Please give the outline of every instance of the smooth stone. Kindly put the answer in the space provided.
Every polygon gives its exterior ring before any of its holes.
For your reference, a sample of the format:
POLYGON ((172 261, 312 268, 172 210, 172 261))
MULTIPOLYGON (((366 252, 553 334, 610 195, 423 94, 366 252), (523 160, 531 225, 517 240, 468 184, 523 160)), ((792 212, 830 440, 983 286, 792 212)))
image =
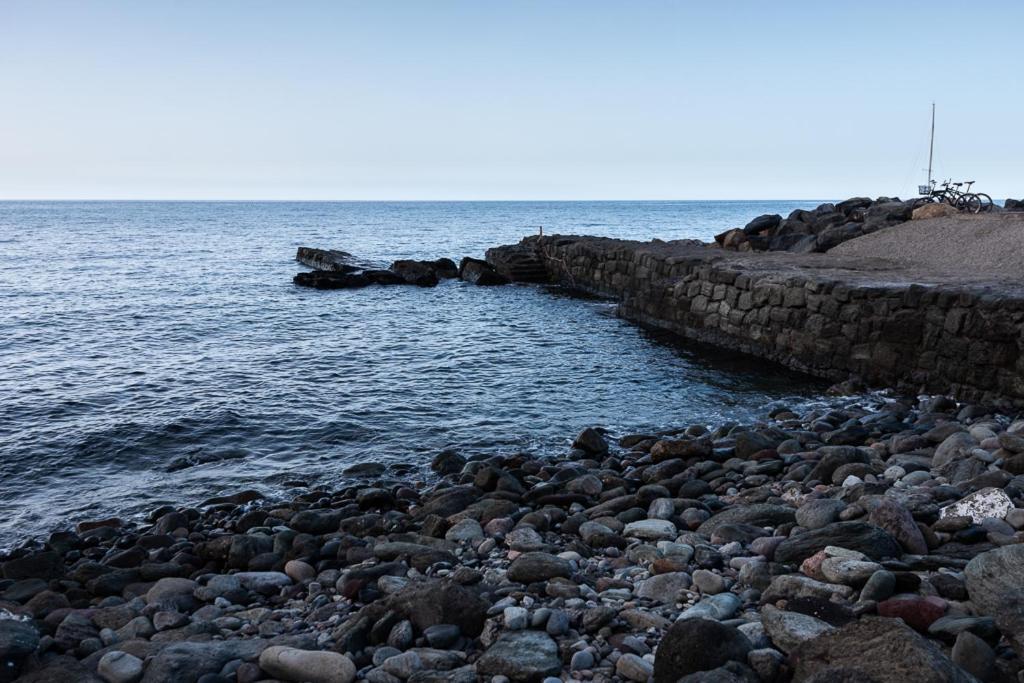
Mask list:
POLYGON ((548 553, 538 552, 528 552, 516 558, 509 567, 507 575, 510 580, 527 584, 550 579, 556 577, 572 578, 572 568, 569 562, 548 553))
POLYGON ((291 560, 285 564, 284 572, 290 579, 296 583, 301 583, 311 581, 316 578, 316 570, 309 564, 300 560, 291 560))
POLYGON ((656 519, 644 519, 627 524, 623 532, 623 535, 649 541, 670 540, 674 540, 678 535, 678 531, 674 523, 668 520, 656 519))
POLYGON ((962 631, 958 635, 952 649, 951 656, 952 661, 966 671, 981 681, 987 681, 991 679, 995 668, 995 654, 992 648, 983 640, 969 631, 962 631))
POLYGON ((259 656, 259 664, 261 669, 280 680, 311 683, 349 683, 355 678, 356 668, 352 661, 344 655, 335 652, 306 650, 283 646, 272 646, 265 649, 259 656))
POLYGON ((678 618, 679 620, 700 619, 709 619, 719 621, 728 619, 734 615, 742 605, 742 600, 736 595, 732 593, 723 593, 703 598, 700 602, 683 611, 678 618))
POLYGON ((726 582, 721 575, 709 570, 699 569, 694 572, 692 578, 693 584, 702 594, 709 595, 713 595, 721 593, 727 589, 726 582))
POLYGON ((627 680, 636 681, 640 683, 646 683, 653 673, 653 665, 636 654, 629 653, 621 655, 616 663, 615 668, 616 673, 621 677, 627 680))
POLYGON ((847 506, 842 501, 834 499, 816 499, 807 502, 796 510, 795 516, 797 524, 808 529, 816 529, 826 526, 831 523, 838 521, 840 512, 847 506))
POLYGON ((503 621, 506 629, 512 631, 516 631, 525 629, 527 625, 528 615, 528 610, 522 607, 515 606, 505 607, 503 614, 503 621))
POLYGON ((861 591, 860 600, 878 602, 886 599, 892 595, 896 586, 896 577, 894 573, 888 570, 880 569, 873 574, 865 584, 861 591))
POLYGON ((144 664, 143 660, 126 652, 114 650, 103 655, 97 663, 97 673, 108 683, 135 683, 141 679, 143 672, 144 664))

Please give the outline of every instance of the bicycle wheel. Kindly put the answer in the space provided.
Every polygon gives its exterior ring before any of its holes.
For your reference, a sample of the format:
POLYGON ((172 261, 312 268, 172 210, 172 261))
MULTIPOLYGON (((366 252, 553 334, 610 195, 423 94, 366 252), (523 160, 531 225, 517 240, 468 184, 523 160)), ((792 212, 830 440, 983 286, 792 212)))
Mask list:
POLYGON ((981 211, 986 212, 991 211, 994 205, 993 201, 990 196, 985 193, 975 193, 981 202, 981 211))
POLYGON ((913 200, 912 208, 915 209, 925 205, 935 203, 937 198, 930 196, 922 196, 913 200))
POLYGON ((982 208, 982 201, 977 195, 973 194, 965 195, 961 198, 963 206, 962 210, 972 214, 977 214, 981 212, 982 208))

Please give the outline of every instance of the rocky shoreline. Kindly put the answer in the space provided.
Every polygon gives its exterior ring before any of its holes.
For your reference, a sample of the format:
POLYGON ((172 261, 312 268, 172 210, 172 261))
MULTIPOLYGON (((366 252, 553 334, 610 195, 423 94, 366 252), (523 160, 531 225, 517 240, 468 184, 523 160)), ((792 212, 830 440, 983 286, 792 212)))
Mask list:
POLYGON ((1024 640, 1024 421, 941 397, 849 406, 799 415, 780 409, 762 424, 695 425, 661 434, 610 435, 588 428, 562 457, 464 457, 449 451, 434 458, 435 481, 423 482, 369 463, 353 485, 333 491, 290 481, 303 492, 282 503, 248 490, 191 507, 155 509, 145 523, 114 519, 85 522, 0 558, 0 680, 157 682, 370 681, 378 683, 456 681, 832 681, 1021 681, 1024 640))

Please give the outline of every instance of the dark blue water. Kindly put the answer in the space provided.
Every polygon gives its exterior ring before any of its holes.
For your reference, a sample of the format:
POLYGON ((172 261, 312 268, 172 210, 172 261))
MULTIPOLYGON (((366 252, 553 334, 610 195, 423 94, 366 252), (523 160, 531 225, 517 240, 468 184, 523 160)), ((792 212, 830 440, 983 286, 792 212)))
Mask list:
POLYGON ((323 292, 293 286, 297 245, 339 248, 385 265, 393 259, 480 256, 486 248, 544 230, 646 239, 708 238, 762 213, 814 207, 816 201, 790 202, 176 203, 172 202, 0 203, 0 544, 49 530, 63 521, 147 510, 164 501, 194 503, 209 495, 250 486, 278 492, 284 480, 336 483, 347 465, 368 461, 422 465, 441 449, 452 447, 468 454, 563 449, 579 428, 596 423, 623 432, 761 415, 772 401, 794 402, 818 397, 822 385, 769 365, 660 339, 614 317, 608 303, 583 300, 543 287, 479 288, 449 281, 433 289, 397 287, 323 292), (167 472, 185 461, 203 464, 167 472))

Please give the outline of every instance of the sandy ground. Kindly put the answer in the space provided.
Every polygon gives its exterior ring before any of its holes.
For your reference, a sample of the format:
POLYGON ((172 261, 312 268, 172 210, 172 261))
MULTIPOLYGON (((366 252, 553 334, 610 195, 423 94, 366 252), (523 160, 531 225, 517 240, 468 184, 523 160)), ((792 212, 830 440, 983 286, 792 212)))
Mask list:
POLYGON ((965 275, 1018 278, 1024 266, 1024 213, 1004 213, 988 215, 951 217, 912 221, 843 243, 828 252, 834 255, 881 258, 903 264, 965 275))

